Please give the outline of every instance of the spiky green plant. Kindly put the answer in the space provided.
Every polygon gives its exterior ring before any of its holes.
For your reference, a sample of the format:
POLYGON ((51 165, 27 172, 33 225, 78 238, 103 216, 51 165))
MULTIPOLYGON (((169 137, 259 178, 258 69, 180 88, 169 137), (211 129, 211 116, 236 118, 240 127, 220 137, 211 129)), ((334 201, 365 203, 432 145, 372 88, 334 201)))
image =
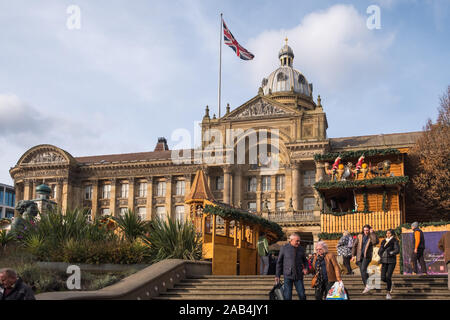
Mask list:
POLYGON ((0 230, 0 245, 2 249, 5 249, 7 245, 7 244, 11 243, 14 239, 14 235, 6 230, 0 230))
POLYGON ((139 215, 135 212, 131 210, 127 210, 124 214, 118 217, 113 218, 117 223, 119 228, 122 232, 122 238, 128 241, 132 242, 137 239, 141 238, 148 232, 149 228, 149 224, 147 221, 143 221, 139 215))
POLYGON ((157 218, 158 219, 152 221, 151 230, 148 235, 145 236, 144 241, 149 247, 149 252, 153 262, 157 262, 166 259, 200 260, 202 256, 202 250, 201 239, 197 233, 194 226, 191 222, 187 222, 183 223, 169 219, 168 221, 163 221, 157 218))

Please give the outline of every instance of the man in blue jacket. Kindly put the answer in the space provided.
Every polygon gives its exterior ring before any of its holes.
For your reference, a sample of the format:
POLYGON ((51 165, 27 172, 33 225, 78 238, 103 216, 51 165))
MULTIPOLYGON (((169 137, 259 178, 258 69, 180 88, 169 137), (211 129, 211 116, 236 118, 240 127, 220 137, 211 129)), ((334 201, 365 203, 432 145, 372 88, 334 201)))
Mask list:
POLYGON ((289 238, 289 243, 281 247, 277 263, 275 282, 278 283, 282 272, 284 276, 284 297, 287 301, 292 299, 292 288, 294 284, 300 300, 306 300, 305 291, 303 281, 303 275, 308 273, 308 263, 306 258, 304 249, 300 245, 300 233, 292 233, 289 238))

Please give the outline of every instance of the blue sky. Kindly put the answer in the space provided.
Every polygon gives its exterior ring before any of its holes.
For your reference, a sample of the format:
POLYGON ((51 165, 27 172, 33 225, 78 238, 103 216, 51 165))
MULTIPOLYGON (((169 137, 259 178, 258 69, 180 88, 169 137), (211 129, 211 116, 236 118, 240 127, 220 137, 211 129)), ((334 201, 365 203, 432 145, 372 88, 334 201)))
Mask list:
POLYGON ((170 138, 175 129, 184 128, 193 132, 195 122, 203 118, 205 106, 209 104, 212 114, 217 112, 218 47, 219 41, 219 13, 224 13, 224 19, 238 41, 256 56, 251 62, 238 59, 229 48, 223 46, 222 85, 222 104, 230 103, 232 110, 257 95, 262 78, 268 76, 279 64, 277 54, 287 36, 295 54, 294 65, 314 86, 314 98, 320 93, 329 124, 328 137, 337 137, 413 131, 421 130, 428 117, 435 120, 440 97, 450 83, 450 1, 385 0, 381 1, 235 1, 106 1, 66 0, 14 1, 0 0, 0 182, 12 183, 8 171, 26 150, 37 144, 49 143, 65 149, 74 156, 149 151, 153 150, 158 136, 168 137, 170 147, 178 144, 170 138), (377 4, 381 10, 381 29, 369 30, 366 25, 368 5, 377 4), (67 9, 71 4, 80 7, 80 29, 67 29, 67 9))

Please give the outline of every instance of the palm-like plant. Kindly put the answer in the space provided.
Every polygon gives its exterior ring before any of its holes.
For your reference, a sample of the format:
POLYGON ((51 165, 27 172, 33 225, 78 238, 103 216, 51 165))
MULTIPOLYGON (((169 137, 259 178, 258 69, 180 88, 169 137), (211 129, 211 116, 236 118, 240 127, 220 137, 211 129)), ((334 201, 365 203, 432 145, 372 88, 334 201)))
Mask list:
POLYGON ((6 249, 7 244, 13 241, 14 239, 14 235, 6 230, 0 230, 0 244, 2 249, 6 249))
POLYGON ((114 220, 117 222, 118 226, 122 233, 122 238, 128 241, 132 242, 137 239, 141 238, 148 232, 149 228, 149 224, 147 221, 143 221, 139 215, 135 212, 131 210, 127 210, 124 214, 118 217, 114 217, 114 220))
POLYGON ((149 247, 153 263, 166 259, 200 260, 202 256, 202 248, 201 239, 197 233, 194 226, 191 222, 182 223, 178 221, 174 221, 170 219, 166 222, 158 219, 152 221, 151 230, 144 240, 144 241, 149 247))

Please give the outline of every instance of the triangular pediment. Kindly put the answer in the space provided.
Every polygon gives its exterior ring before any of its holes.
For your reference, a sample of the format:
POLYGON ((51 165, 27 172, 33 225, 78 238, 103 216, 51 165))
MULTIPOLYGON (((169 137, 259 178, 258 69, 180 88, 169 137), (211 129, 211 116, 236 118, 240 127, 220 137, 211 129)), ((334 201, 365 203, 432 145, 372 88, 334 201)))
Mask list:
POLYGON ((271 99, 259 95, 248 101, 222 118, 222 120, 239 120, 255 118, 268 117, 288 116, 296 114, 296 111, 291 108, 271 99))

